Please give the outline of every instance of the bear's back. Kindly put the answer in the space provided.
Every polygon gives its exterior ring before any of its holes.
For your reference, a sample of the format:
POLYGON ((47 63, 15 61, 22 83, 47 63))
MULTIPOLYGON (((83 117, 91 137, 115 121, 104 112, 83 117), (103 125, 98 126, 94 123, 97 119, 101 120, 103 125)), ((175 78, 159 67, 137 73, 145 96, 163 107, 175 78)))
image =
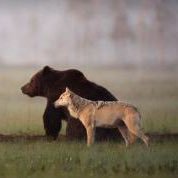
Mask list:
POLYGON ((117 99, 105 88, 87 79, 84 74, 80 71, 75 69, 69 69, 71 70, 61 71, 59 73, 59 81, 58 85, 61 90, 61 93, 64 92, 65 88, 67 87, 77 94, 78 95, 84 98, 95 101, 99 100, 108 101, 116 101, 117 99))

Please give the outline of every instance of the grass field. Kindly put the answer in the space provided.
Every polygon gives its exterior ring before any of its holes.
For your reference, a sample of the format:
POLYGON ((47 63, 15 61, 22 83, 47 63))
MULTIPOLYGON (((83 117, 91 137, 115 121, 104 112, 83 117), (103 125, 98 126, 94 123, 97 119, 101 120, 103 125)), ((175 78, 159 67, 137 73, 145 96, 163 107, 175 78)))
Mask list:
MULTIPOLYGON (((68 177, 104 177, 122 177, 133 178, 150 177, 175 178, 178 174, 178 142, 169 140, 158 142, 152 142, 150 149, 146 149, 140 142, 125 150, 124 143, 98 143, 91 148, 87 148, 84 142, 71 142, 63 141, 51 142, 40 140, 24 140, 4 141, 0 143, 0 177, 68 177)), ((143 127, 146 132, 153 133, 178 133, 178 70, 153 71, 143 70, 95 69, 83 69, 87 77, 94 81, 103 85, 111 91, 116 96, 121 100, 132 103, 139 108, 143 117, 143 127)), ((44 134, 42 122, 42 116, 46 101, 42 98, 29 98, 21 94, 20 88, 30 77, 36 70, 32 69, 17 68, 15 69, 0 69, 0 134, 21 135, 40 135, 44 134)), ((62 133, 65 134, 65 127, 63 127, 62 133)))

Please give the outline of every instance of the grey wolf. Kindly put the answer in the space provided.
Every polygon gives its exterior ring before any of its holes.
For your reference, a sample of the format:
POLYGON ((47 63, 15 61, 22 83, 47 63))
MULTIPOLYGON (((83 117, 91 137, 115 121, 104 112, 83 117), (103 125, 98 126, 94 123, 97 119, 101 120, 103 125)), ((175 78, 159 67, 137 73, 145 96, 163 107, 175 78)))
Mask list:
POLYGON ((59 99, 54 103, 55 107, 59 107, 63 106, 67 107, 67 108, 69 112, 72 117, 77 118, 81 121, 85 128, 87 133, 87 145, 89 146, 94 143, 95 135, 95 131, 96 127, 109 128, 117 128, 121 133, 125 141, 126 146, 129 146, 130 142, 126 133, 121 130, 119 130, 119 124, 123 121, 127 127, 130 132, 137 137, 138 137, 144 142, 147 147, 148 145, 148 138, 143 132, 141 128, 141 116, 137 108, 134 106, 130 104, 124 102, 116 101, 92 101, 81 97, 77 95, 73 92, 66 88, 66 91, 60 95, 59 99))

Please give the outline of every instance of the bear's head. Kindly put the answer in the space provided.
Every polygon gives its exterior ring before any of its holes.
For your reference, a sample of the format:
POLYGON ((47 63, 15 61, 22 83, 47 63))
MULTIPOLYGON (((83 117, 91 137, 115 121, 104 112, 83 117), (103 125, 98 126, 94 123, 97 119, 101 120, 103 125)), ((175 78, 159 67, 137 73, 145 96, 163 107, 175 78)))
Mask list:
POLYGON ((41 70, 37 72, 37 73, 33 75, 29 82, 25 84, 25 85, 21 87, 22 93, 27 95, 31 97, 38 96, 43 96, 47 95, 45 93, 47 89, 46 88, 46 82, 50 80, 49 79, 50 74, 54 73, 54 71, 51 67, 47 66, 46 66, 41 70))

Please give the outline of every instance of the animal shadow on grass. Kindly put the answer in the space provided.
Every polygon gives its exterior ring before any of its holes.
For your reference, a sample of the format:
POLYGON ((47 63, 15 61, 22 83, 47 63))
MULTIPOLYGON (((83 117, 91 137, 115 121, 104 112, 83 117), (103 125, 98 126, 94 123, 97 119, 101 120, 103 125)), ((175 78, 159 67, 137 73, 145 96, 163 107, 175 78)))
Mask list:
MULTIPOLYGON (((25 134, 21 135, 11 134, 4 135, 6 134, 0 134, 0 142, 9 142, 32 141, 52 141, 48 139, 47 138, 45 135, 33 135, 25 134)), ((166 133, 162 134, 156 133, 146 133, 146 135, 148 135, 152 144, 152 142, 156 142, 173 141, 178 141, 178 133, 166 133)), ((66 142, 71 141, 67 139, 65 135, 60 134, 57 140, 58 141, 62 141, 66 142)), ((119 141, 120 144, 123 141, 119 141)), ((140 142, 139 140, 138 142, 140 142)), ((83 141, 82 143, 84 143, 83 141)))

